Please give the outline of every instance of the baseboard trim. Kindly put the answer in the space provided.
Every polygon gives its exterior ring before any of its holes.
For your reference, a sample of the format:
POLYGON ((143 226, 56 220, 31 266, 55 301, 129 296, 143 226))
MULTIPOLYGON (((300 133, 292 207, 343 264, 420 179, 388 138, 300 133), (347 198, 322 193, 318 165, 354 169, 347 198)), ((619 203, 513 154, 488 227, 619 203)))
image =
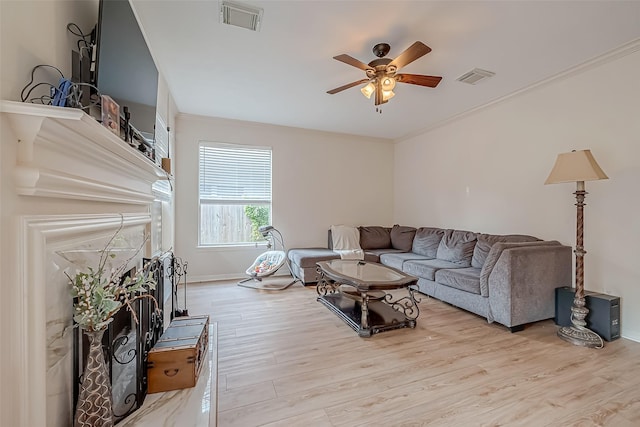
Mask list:
POLYGON ((625 333, 621 334, 621 337, 632 341, 639 342, 640 342, 640 332, 638 331, 625 331, 625 333))
MULTIPOLYGON (((247 275, 239 274, 226 274, 222 275, 211 275, 189 276, 187 278, 187 283, 192 284, 206 282, 219 281, 242 280, 247 278, 247 275)), ((280 276, 288 276, 290 275, 285 268, 283 272, 278 272, 269 277, 280 276)))

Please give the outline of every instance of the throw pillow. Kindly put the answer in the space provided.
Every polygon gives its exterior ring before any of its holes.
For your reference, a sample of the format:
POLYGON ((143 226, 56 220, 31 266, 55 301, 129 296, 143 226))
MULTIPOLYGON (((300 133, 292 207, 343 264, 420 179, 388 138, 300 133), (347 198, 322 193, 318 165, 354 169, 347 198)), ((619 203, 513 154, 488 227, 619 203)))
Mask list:
POLYGON ((471 261, 474 249, 477 239, 475 233, 466 231, 447 229, 437 249, 437 259, 448 261, 468 268, 471 264, 471 261))
POLYGON ((370 249, 385 249, 391 247, 390 229, 379 226, 359 226, 360 236, 360 247, 365 250, 370 249))
POLYGON ((407 252, 411 251, 415 234, 416 234, 416 228, 407 226, 401 226, 396 224, 392 228, 390 232, 390 236, 391 242, 393 248, 407 252))
POLYGON ((445 230, 438 228, 426 227, 422 227, 417 230, 413 242, 411 252, 431 258, 436 258, 438 248, 443 236, 444 236, 445 230))

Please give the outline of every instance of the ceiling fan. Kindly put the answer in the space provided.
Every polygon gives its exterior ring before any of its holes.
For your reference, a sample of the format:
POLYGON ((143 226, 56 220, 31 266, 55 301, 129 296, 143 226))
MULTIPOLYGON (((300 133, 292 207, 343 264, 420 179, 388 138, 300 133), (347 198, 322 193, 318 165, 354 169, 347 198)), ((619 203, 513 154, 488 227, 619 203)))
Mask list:
POLYGON ((375 106, 385 103, 394 96, 393 89, 398 82, 430 87, 436 87, 443 77, 412 74, 397 74, 398 70, 430 52, 431 48, 421 42, 417 41, 394 59, 385 58, 390 49, 390 45, 386 43, 376 44, 373 48, 373 53, 379 58, 372 60, 368 65, 346 54, 341 54, 333 58, 337 60, 361 69, 366 72, 367 78, 350 83, 328 91, 329 94, 334 94, 361 84, 367 83, 361 90, 364 95, 370 99, 371 95, 375 93, 375 106))

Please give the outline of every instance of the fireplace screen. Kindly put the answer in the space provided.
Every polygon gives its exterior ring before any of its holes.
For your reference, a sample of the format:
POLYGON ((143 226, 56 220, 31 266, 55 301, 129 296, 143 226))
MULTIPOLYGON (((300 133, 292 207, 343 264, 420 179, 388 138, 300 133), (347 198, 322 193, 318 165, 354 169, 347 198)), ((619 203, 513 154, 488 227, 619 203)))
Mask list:
MULTIPOLYGON (((159 311, 155 310, 154 302, 149 298, 143 298, 134 302, 134 307, 138 321, 137 325, 131 312, 126 309, 119 310, 104 335, 102 344, 108 371, 111 377, 114 419, 117 423, 141 406, 147 393, 147 377, 146 370, 147 354, 163 332, 164 316, 164 299, 165 288, 172 289, 172 274, 173 254, 168 253, 154 260, 145 259, 144 262, 151 262, 151 271, 157 283, 156 289, 150 292, 157 302, 159 311)), ((79 327, 74 332, 74 397, 73 404, 75 408, 89 348, 88 340, 79 327)), ((129 274, 135 273, 134 268, 129 274)))

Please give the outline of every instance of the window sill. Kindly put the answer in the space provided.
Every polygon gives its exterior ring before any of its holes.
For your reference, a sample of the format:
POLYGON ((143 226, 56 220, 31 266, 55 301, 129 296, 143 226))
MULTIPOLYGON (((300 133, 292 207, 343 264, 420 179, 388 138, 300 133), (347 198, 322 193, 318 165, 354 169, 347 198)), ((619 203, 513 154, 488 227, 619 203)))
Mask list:
POLYGON ((196 249, 203 251, 215 252, 230 251, 244 251, 256 249, 267 250, 267 242, 263 243, 238 244, 222 245, 198 245, 196 249))

